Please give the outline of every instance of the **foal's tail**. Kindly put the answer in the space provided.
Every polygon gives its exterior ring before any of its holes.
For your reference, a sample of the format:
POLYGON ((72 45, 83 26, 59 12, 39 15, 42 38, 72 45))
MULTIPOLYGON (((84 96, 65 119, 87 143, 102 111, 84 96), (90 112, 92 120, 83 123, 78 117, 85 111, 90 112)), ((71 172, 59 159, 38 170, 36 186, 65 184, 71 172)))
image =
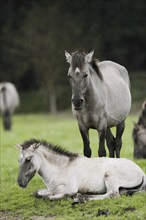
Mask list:
POLYGON ((142 180, 140 184, 136 186, 132 187, 120 187, 119 191, 127 195, 132 195, 137 192, 146 191, 146 175, 142 177, 142 180))

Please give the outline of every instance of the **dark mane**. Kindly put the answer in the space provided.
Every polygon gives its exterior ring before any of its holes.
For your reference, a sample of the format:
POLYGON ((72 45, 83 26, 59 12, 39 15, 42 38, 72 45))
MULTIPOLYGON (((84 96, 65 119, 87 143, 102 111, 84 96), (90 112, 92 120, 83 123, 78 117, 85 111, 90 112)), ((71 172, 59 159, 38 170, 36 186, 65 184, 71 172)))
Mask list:
POLYGON ((85 63, 85 54, 86 56, 85 52, 81 52, 77 51, 73 53, 72 54, 72 68, 75 70, 76 67, 80 68, 81 70, 82 68, 85 63))
POLYGON ((66 150, 57 145, 52 144, 47 142, 48 141, 35 139, 29 139, 31 140, 27 140, 21 144, 23 150, 29 148, 30 146, 31 145, 35 143, 39 143, 48 149, 51 150, 56 153, 60 155, 63 155, 68 157, 72 160, 78 157, 78 154, 77 153, 73 153, 66 150))
POLYGON ((90 64, 97 74, 102 81, 103 79, 103 77, 101 71, 99 70, 98 63, 97 65, 98 60, 94 59, 93 59, 90 64))

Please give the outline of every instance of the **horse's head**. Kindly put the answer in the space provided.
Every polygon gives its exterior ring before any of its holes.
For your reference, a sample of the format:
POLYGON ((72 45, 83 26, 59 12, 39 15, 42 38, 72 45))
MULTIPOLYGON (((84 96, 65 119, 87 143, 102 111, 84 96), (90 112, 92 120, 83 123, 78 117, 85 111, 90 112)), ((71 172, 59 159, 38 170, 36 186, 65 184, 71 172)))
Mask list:
POLYGON ((20 156, 18 162, 19 160, 19 172, 17 181, 19 186, 23 188, 25 188, 30 180, 32 179, 38 170, 39 169, 39 165, 38 161, 34 152, 39 146, 38 142, 37 144, 35 143, 28 147, 29 148, 24 149, 22 145, 17 145, 17 146, 20 150, 20 156))
POLYGON ((65 54, 67 62, 70 64, 70 67, 68 71, 68 78, 69 76, 72 92, 72 103, 74 107, 75 110, 81 110, 85 101, 84 95, 86 92, 88 87, 89 81, 90 71, 90 67, 89 63, 92 61, 92 57, 94 53, 94 51, 92 51, 88 54, 86 54, 82 52, 75 52, 71 54, 70 54, 66 51, 65 50, 65 54))

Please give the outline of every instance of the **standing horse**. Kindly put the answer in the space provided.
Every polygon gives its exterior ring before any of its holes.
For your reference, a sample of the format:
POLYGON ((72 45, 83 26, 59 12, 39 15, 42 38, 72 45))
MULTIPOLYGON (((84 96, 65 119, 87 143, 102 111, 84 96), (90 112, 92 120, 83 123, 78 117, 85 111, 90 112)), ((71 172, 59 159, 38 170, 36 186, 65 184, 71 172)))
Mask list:
POLYGON ((25 141, 22 145, 16 145, 20 148, 19 167, 19 172, 17 181, 20 187, 25 188, 30 180, 38 173, 42 178, 47 188, 47 189, 40 190, 35 193, 35 197, 42 197, 47 198, 51 200, 64 198, 66 196, 76 196, 75 201, 82 199, 89 200, 98 200, 112 197, 117 196, 124 192, 131 194, 135 192, 139 192, 145 190, 146 176, 139 166, 138 166, 133 162, 129 160, 123 158, 119 159, 115 158, 89 158, 80 156, 77 154, 66 151, 57 146, 50 144, 45 141, 36 140, 35 139, 25 141), (78 197, 77 193, 83 194, 78 197))
POLYGON ((99 146, 98 155, 101 157, 106 156, 105 145, 105 139, 106 139, 108 150, 109 148, 109 157, 115 157, 115 152, 118 159, 120 156, 120 150, 122 146, 122 136, 125 126, 124 121, 130 110, 131 106, 131 96, 129 87, 130 85, 128 73, 126 69, 122 66, 116 63, 109 61, 98 62, 92 59, 94 52, 95 51, 91 51, 88 55, 83 52, 76 52, 72 53, 72 55, 65 51, 66 60, 70 65, 68 72, 69 77, 72 91, 72 109, 73 113, 78 121, 79 129, 83 140, 84 148, 84 155, 87 157, 91 157, 91 153, 89 137, 89 129, 92 128, 97 130, 99 135, 99 146), (116 125, 116 137, 113 136, 110 129, 110 128, 116 125))
POLYGON ((146 158, 146 100, 145 100, 142 105, 142 108, 141 113, 138 120, 138 123, 134 123, 134 126, 132 134, 134 145, 134 158, 140 159, 142 158, 146 158))
POLYGON ((3 123, 5 131, 6 130, 11 130, 11 116, 14 111, 19 105, 20 101, 19 100, 19 96, 17 91, 15 87, 12 83, 8 82, 3 82, 5 83, 0 83, 0 111, 2 115, 3 119, 3 123))

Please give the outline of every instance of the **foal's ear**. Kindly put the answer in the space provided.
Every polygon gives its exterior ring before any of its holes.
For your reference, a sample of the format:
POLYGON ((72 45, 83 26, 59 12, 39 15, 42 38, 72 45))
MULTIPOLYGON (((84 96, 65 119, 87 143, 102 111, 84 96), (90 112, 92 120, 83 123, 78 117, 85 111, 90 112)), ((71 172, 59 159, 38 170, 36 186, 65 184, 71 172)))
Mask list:
POLYGON ((94 54, 94 50, 93 50, 88 54, 87 54, 85 58, 86 60, 86 62, 91 62, 92 60, 92 58, 94 54))
POLYGON ((20 151, 22 148, 23 147, 19 144, 16 144, 16 146, 20 151))
POLYGON ((72 56, 65 50, 66 61, 71 64, 71 60, 72 56))

